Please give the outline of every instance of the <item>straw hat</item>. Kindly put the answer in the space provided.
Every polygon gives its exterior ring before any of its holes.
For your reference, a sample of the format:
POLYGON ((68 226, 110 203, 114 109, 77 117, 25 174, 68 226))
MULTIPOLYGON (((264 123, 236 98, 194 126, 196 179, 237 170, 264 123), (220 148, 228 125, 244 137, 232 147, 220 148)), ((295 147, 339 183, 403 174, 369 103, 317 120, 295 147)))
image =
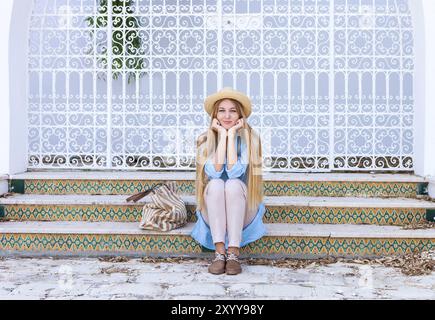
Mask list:
POLYGON ((212 115, 213 107, 216 101, 223 99, 228 98, 236 100, 241 103, 246 119, 251 113, 251 102, 249 98, 244 94, 242 92, 236 91, 229 87, 225 87, 216 93, 209 96, 205 99, 204 106, 205 110, 210 116, 212 115))

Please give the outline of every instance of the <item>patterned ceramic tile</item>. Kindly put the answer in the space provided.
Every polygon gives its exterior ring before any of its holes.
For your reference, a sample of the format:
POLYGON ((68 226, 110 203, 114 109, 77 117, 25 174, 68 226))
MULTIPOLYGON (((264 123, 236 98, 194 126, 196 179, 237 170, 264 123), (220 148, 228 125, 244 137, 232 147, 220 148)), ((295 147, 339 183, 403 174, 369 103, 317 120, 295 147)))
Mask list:
POLYGON ((302 223, 325 224, 365 224, 388 225, 401 225, 420 222, 424 220, 426 216, 426 209, 416 208, 408 209, 410 208, 336 208, 296 207, 288 207, 283 206, 279 207, 266 207, 266 212, 263 220, 268 223, 302 223))
MULTIPOLYGON (((122 195, 135 193, 147 190, 162 181, 156 180, 139 181, 135 180, 26 180, 24 184, 25 193, 32 194, 122 194, 122 195)), ((181 194, 194 194, 194 181, 177 181, 177 191, 181 194)))
POLYGON ((350 238, 340 239, 318 238, 317 237, 311 238, 267 237, 263 238, 244 247, 241 251, 253 254, 280 254, 314 256, 319 255, 342 256, 373 256, 396 255, 417 251, 430 250, 435 249, 435 239, 364 239, 350 238))
MULTIPOLYGON (((332 224, 365 224, 388 225, 401 225, 420 222, 426 218, 426 210, 417 208, 410 209, 404 208, 326 208, 304 207, 280 206, 267 206, 263 221, 266 223, 309 223, 332 224)), ((142 210, 142 205, 135 206, 79 205, 7 205, 4 210, 6 218, 21 221, 100 221, 131 222, 140 221, 142 210)), ((187 205, 188 221, 192 222, 196 221, 195 206, 187 205)))
POLYGON ((328 196, 335 197, 358 196, 377 196, 375 197, 388 196, 414 197, 417 193, 417 183, 384 183, 362 182, 325 182, 317 181, 315 182, 264 182, 264 190, 265 194, 272 196, 284 195, 289 196, 328 196))
MULTIPOLYGON (((418 192, 419 188, 417 183, 394 183, 352 182, 312 182, 302 181, 276 182, 264 181, 264 195, 269 196, 335 196, 339 197, 350 196, 402 197, 415 197, 418 192)), ((133 194, 137 192, 143 191, 160 182, 156 180, 152 181, 104 180, 99 181, 91 180, 26 180, 24 184, 24 192, 31 194, 133 194)), ((193 195, 195 192, 195 185, 194 181, 187 181, 177 181, 177 191, 181 194, 193 195)))
MULTIPOLYGON (((5 218, 10 220, 27 221, 89 221, 93 222, 98 221, 129 222, 140 221, 142 213, 142 205, 125 206, 107 205, 7 205, 5 208, 5 218)), ((196 217, 194 213, 195 206, 187 206, 188 221, 196 221, 196 217)))
MULTIPOLYGON (((68 234, 64 235, 54 234, 2 234, 0 238, 0 250, 27 252, 55 251, 64 254, 105 252, 146 254, 151 253, 162 253, 191 254, 203 252, 201 246, 189 236, 175 235, 82 235, 68 234)), ((417 251, 431 250, 435 249, 435 239, 335 239, 319 237, 282 237, 266 236, 242 248, 241 253, 260 255, 274 255, 291 256, 298 255, 307 257, 314 256, 379 256, 403 254, 417 251)))
POLYGON ((193 239, 189 236, 151 235, 86 235, 68 234, 64 235, 56 234, 4 234, 0 236, 0 250, 29 251, 62 251, 63 253, 74 252, 83 252, 126 251, 150 253, 197 253, 201 252, 201 246, 193 239))

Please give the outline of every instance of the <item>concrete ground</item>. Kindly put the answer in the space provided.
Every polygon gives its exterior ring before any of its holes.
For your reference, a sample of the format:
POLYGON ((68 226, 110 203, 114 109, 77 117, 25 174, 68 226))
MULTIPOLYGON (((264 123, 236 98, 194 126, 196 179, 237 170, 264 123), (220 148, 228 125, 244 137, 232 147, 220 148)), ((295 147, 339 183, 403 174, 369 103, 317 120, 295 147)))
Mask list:
POLYGON ((243 272, 238 276, 214 275, 207 273, 208 259, 183 260, 179 262, 145 262, 140 259, 132 259, 122 262, 101 261, 95 258, 0 258, 0 300, 17 299, 194 299, 265 299, 428 299, 435 299, 435 272, 421 276, 406 276, 398 269, 377 265, 339 262, 322 266, 313 265, 300 269, 295 269, 263 265, 248 265, 246 261, 242 261, 243 272))

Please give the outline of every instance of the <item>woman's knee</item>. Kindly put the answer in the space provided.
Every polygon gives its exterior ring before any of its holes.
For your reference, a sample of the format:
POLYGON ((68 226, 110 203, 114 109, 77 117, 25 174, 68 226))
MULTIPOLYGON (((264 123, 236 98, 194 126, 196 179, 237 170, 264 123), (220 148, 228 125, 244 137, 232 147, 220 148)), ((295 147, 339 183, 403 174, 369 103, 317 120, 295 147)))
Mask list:
POLYGON ((221 179, 211 179, 208 183, 206 187, 206 196, 215 195, 223 194, 224 192, 225 182, 221 179))
POLYGON ((246 188, 244 182, 239 179, 228 179, 225 183, 225 194, 226 198, 239 198, 245 196, 246 188))

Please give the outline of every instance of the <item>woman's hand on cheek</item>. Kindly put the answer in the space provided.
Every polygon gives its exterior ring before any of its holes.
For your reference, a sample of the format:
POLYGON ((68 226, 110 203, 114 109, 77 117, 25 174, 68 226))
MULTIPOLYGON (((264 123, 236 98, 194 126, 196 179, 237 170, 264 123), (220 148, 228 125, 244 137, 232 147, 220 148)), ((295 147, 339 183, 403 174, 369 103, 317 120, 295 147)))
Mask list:
POLYGON ((221 125, 217 119, 218 118, 214 118, 212 121, 212 129, 221 134, 226 134, 227 132, 227 130, 223 127, 221 125))
POLYGON ((233 127, 231 127, 228 131, 229 134, 234 134, 238 132, 238 130, 244 127, 244 119, 242 118, 240 118, 233 127))

